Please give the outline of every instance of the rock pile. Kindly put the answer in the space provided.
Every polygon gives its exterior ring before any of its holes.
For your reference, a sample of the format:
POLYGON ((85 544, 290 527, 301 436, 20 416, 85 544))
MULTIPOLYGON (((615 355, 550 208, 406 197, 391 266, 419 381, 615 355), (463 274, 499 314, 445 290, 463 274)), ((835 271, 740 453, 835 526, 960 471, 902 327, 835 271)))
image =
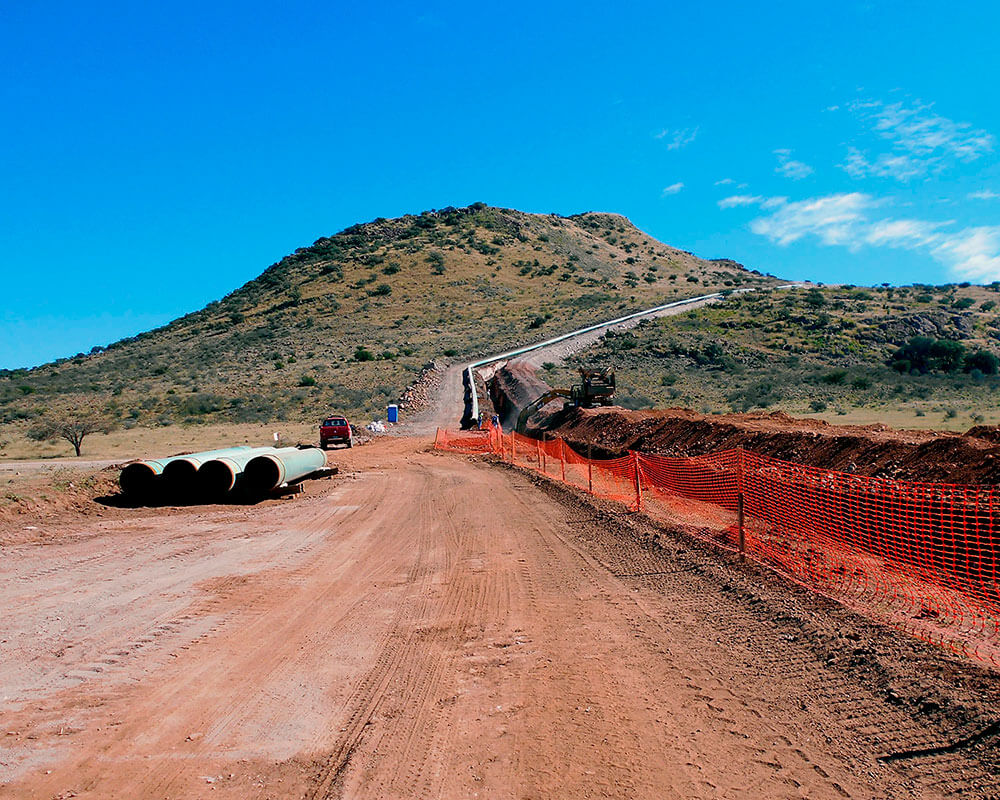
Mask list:
POLYGON ((406 409, 411 412, 422 411, 430 405, 431 399, 437 396, 440 392, 441 387, 445 372, 444 367, 433 361, 424 366, 416 383, 407 387, 397 402, 400 410, 406 409))

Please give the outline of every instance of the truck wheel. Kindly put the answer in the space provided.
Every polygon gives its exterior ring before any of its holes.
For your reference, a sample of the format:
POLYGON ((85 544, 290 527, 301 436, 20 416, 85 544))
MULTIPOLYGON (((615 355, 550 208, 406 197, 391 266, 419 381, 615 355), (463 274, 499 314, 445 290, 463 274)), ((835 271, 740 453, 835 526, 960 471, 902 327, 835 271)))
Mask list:
POLYGON ((320 444, 320 449, 326 451, 328 446, 326 441, 321 441, 320 444))
POLYGON ((351 439, 349 439, 346 444, 347 448, 352 448, 353 444, 353 440, 351 439))

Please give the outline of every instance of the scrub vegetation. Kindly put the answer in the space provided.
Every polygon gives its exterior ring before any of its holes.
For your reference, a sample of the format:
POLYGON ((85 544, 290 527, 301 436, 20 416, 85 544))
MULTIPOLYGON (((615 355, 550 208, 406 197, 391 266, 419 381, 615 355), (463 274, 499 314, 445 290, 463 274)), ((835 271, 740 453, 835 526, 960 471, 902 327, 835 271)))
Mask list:
POLYGON ((292 253, 231 294, 161 328, 30 370, 0 371, 0 423, 20 433, 69 411, 85 410, 128 428, 197 423, 305 422, 337 409, 360 421, 383 415, 385 405, 396 400, 433 358, 466 359, 561 333, 574 327, 703 291, 774 283, 773 279, 729 261, 706 261, 654 241, 618 215, 590 213, 569 217, 529 214, 477 204, 464 208, 450 208, 356 225, 292 253))
POLYGON ((966 284, 863 288, 844 286, 733 294, 724 302, 676 316, 645 322, 629 333, 611 334, 544 377, 552 385, 572 384, 576 365, 616 366, 619 403, 632 408, 680 406, 705 413, 762 410, 817 416, 836 422, 885 423, 899 426, 964 430, 975 424, 1000 422, 1000 383, 997 354, 1000 350, 1000 282, 983 287, 966 284))

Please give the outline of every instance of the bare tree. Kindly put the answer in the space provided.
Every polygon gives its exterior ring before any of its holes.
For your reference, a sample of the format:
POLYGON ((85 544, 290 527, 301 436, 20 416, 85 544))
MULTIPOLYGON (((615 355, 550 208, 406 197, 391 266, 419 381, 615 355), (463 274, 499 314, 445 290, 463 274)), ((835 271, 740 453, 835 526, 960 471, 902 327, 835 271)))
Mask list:
POLYGON ((114 423, 110 420, 97 414, 75 413, 45 418, 37 425, 29 430, 27 434, 29 438, 38 441, 54 441, 62 438, 73 445, 77 456, 81 455, 82 442, 86 436, 92 433, 109 433, 114 427, 114 423))

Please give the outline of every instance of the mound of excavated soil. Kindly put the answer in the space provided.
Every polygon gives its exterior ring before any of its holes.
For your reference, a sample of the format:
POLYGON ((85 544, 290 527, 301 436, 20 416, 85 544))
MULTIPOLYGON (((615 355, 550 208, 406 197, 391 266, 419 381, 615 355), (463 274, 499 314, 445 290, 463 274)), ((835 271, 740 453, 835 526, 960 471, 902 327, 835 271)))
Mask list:
POLYGON ((871 476, 915 481, 978 484, 1000 484, 1000 428, 979 426, 964 434, 931 431, 895 430, 883 425, 839 426, 812 419, 797 419, 780 412, 708 416, 682 409, 630 411, 615 407, 595 410, 574 409, 549 417, 545 429, 562 437, 578 452, 586 453, 589 446, 596 457, 617 457, 631 450, 669 455, 692 456, 738 447, 764 455, 808 465, 871 476))

